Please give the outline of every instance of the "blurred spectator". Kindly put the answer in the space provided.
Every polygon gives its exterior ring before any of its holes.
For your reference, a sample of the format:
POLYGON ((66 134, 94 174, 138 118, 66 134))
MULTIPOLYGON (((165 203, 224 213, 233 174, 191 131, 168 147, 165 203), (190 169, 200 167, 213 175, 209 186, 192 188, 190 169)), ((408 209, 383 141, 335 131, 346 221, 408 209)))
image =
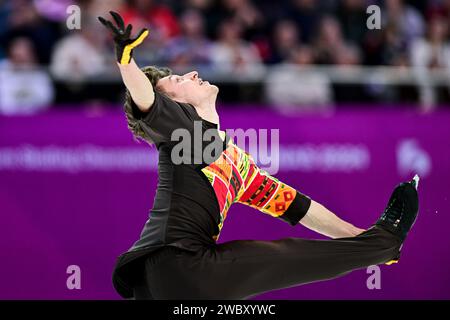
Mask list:
POLYGON ((64 22, 67 17, 67 8, 75 2, 71 0, 33 0, 33 3, 38 13, 43 17, 50 20, 55 21, 64 22))
MULTIPOLYGON (((240 24, 242 36, 247 40, 253 40, 261 33, 264 26, 264 17, 257 7, 253 4, 251 0, 217 0, 209 12, 210 16, 208 19, 208 27, 212 31, 222 24, 226 20, 233 20, 240 24)), ((213 32, 209 35, 212 37, 216 36, 213 32)))
POLYGON ((269 53, 269 40, 267 37, 266 20, 259 8, 260 4, 258 0, 258 7, 256 7, 252 0, 221 0, 222 6, 220 10, 221 14, 221 19, 220 23, 225 19, 233 19, 242 26, 242 38, 254 44, 261 58, 267 58, 269 53))
POLYGON ((308 43, 312 42, 316 33, 317 26, 320 20, 321 16, 319 4, 319 1, 313 0, 289 0, 289 5, 287 8, 287 16, 296 23, 300 30, 302 34, 302 41, 308 43))
POLYGON ((389 24, 395 24, 400 36, 408 45, 417 38, 423 36, 425 31, 425 24, 422 14, 413 7, 407 4, 404 4, 404 0, 385 0, 385 12, 382 12, 382 20, 384 17, 384 25, 389 24))
POLYGON ((267 76, 265 82, 265 87, 268 101, 272 104, 277 106, 278 109, 284 112, 288 112, 296 110, 314 110, 314 111, 327 109, 331 106, 332 100, 332 93, 330 81, 327 77, 310 66, 314 63, 314 53, 311 47, 301 46, 293 49, 288 60, 284 63, 273 68, 267 76))
POLYGON ((265 32, 270 32, 274 24, 278 21, 282 19, 288 19, 289 10, 288 1, 290 0, 283 0, 282 5, 279 1, 267 0, 254 0, 254 1, 264 20, 264 28, 263 28, 265 32))
POLYGON ((228 16, 225 18, 232 18, 239 23, 243 29, 244 37, 247 39, 253 39, 263 25, 264 21, 263 17, 261 13, 253 3, 249 0, 222 0, 222 4, 225 12, 228 16))
POLYGON ((336 51, 333 60, 334 64, 344 66, 355 65, 359 65, 361 62, 361 55, 360 51, 357 46, 349 45, 344 45, 339 47, 337 53, 336 51))
POLYGON ((261 63, 261 59, 255 46, 248 42, 242 39, 242 29, 240 24, 233 20, 229 19, 222 22, 219 28, 219 38, 212 48, 211 55, 214 65, 214 69, 221 74, 237 74, 242 78, 258 78, 264 71, 261 63))
POLYGON ((94 18, 88 17, 83 17, 81 30, 73 31, 57 43, 54 50, 50 67, 51 72, 55 78, 71 81, 78 81, 83 80, 87 77, 91 77, 101 74, 110 68, 112 61, 108 61, 107 57, 112 55, 112 51, 105 47, 105 41, 104 37, 107 35, 104 31, 102 26, 94 18))
MULTIPOLYGON (((215 0, 188 0, 184 1, 184 7, 185 9, 190 8, 204 12, 209 9, 212 5, 214 1, 215 0)), ((177 0, 173 0, 175 1, 177 0)))
POLYGON ((9 16, 11 10, 11 6, 9 1, 0 0, 0 53, 0 59, 4 58, 6 56, 6 52, 4 49, 4 44, 6 41, 5 35, 7 32, 9 27, 8 14, 9 16))
POLYGON ((133 33, 137 34, 142 28, 146 28, 150 30, 148 40, 141 44, 138 50, 134 52, 134 58, 139 65, 158 65, 168 61, 164 56, 165 50, 169 42, 180 35, 180 29, 179 20, 171 8, 156 0, 126 0, 126 5, 119 11, 126 24, 133 24, 133 33))
POLYGON ((330 16, 326 16, 321 20, 319 28, 319 32, 318 36, 316 40, 315 47, 317 58, 316 62, 320 64, 329 64, 333 63, 335 53, 339 51, 346 44, 342 35, 341 28, 338 21, 334 17, 330 16))
POLYGON ((416 40, 411 47, 410 54, 411 52, 411 61, 413 66, 431 69, 442 68, 450 69, 449 43, 447 40, 449 22, 441 18, 435 18, 430 22, 427 33, 425 38, 421 38, 416 40))
POLYGON ((272 44, 272 50, 270 58, 268 61, 270 63, 279 63, 288 59, 291 51, 295 47, 300 45, 300 38, 299 31, 297 25, 293 22, 289 20, 280 20, 274 27, 274 32, 272 44))
POLYGON ((437 0, 433 1, 430 1, 429 7, 426 15, 429 20, 433 20, 435 18, 443 18, 447 20, 445 21, 450 21, 450 0, 437 0))
POLYGON ((386 25, 384 29, 382 46, 380 49, 381 58, 380 60, 380 64, 387 65, 393 65, 396 58, 400 55, 404 55, 408 49, 408 45, 406 40, 399 31, 399 26, 395 23, 391 23, 386 25))
POLYGON ((180 29, 177 18, 169 7, 158 3, 154 0, 127 0, 128 5, 120 12, 125 22, 133 25, 135 32, 143 28, 147 28, 150 29, 150 35, 153 41, 157 41, 161 45, 166 44, 168 40, 179 35, 180 29))
POLYGON ((30 114, 47 108, 53 100, 54 92, 50 78, 46 72, 38 68, 36 53, 32 42, 29 38, 20 37, 11 40, 8 47, 6 59, 0 62, 0 113, 5 114, 30 114))
MULTIPOLYGON (((429 70, 449 68, 446 56, 449 35, 446 29, 450 20, 450 0, 411 1, 399 0, 190 0, 182 1, 168 0, 0 0, 0 59, 6 57, 6 49, 11 39, 25 38, 32 42, 36 64, 51 64, 51 70, 56 77, 69 80, 80 80, 101 75, 110 76, 115 72, 113 40, 96 21, 90 21, 90 17, 107 16, 109 10, 121 12, 126 23, 132 23, 134 36, 143 28, 150 29, 150 37, 133 53, 138 65, 168 65, 179 73, 194 68, 212 80, 226 82, 250 79, 248 84, 241 83, 239 87, 248 88, 248 92, 260 85, 266 70, 262 63, 273 65, 281 63, 280 70, 289 65, 301 65, 303 79, 318 77, 308 65, 306 57, 310 57, 313 64, 339 65, 340 69, 358 64, 395 66, 407 73, 412 64, 420 82, 420 92, 422 104, 431 105, 438 101, 448 101, 449 95, 433 84, 434 74, 429 70), (65 23, 67 7, 71 3, 81 7, 81 22, 88 25, 80 31, 67 30, 65 23), (367 14, 365 10, 369 4, 382 4, 382 29, 369 31, 366 27, 367 14), (440 89, 435 95, 434 88, 440 89), (308 78, 304 70, 308 68, 308 78)), ((392 93, 370 95, 380 101, 385 101, 388 95, 395 103, 397 87, 389 83, 383 91, 392 93)), ((417 88, 412 88, 407 94, 413 101, 417 100, 417 88)), ((341 84, 334 84, 333 89, 335 101, 341 101, 336 88, 341 84)), ((352 99, 366 99, 368 95, 354 96, 347 95, 352 99)), ((392 83, 391 79, 383 78, 381 82, 392 83)), ((58 91, 57 99, 67 95, 58 91)), ((383 85, 377 86, 378 93, 383 85)), ((105 88, 112 84, 104 83, 105 88)), ((345 68, 350 71, 356 68, 345 68)))
POLYGON ((57 24, 46 19, 39 15, 39 13, 31 0, 15 0, 7 2, 7 4, 3 6, 8 13, 7 16, 7 22, 6 31, 4 35, 4 39, 10 39, 18 37, 25 37, 29 39, 33 42, 38 63, 48 64, 52 50, 55 43, 60 36, 57 24))
POLYGON ((178 17, 185 12, 189 10, 194 10, 198 12, 202 15, 205 31, 207 38, 211 40, 216 37, 216 30, 218 26, 218 17, 216 9, 218 5, 218 0, 187 0, 183 1, 173 0, 169 0, 167 5, 176 10, 178 17))
POLYGON ((411 62, 415 70, 415 73, 421 85, 420 96, 422 105, 426 108, 432 107, 436 102, 436 94, 431 85, 429 77, 429 71, 439 69, 445 70, 450 77, 450 46, 449 42, 446 42, 448 34, 448 21, 441 18, 435 18, 430 23, 425 38, 418 39, 412 44, 410 52, 411 62))
MULTIPOLYGON (((100 16, 107 15, 109 11, 114 11, 119 12, 123 8, 125 4, 125 0, 78 0, 77 3, 80 7, 83 14, 92 17, 96 17, 100 16)), ((54 1, 59 1, 57 0, 51 0, 54 1)), ((40 0, 45 1, 47 0, 40 0)))
POLYGON ((357 44, 361 44, 368 29, 365 27, 368 16, 366 12, 367 5, 365 0, 342 0, 339 8, 337 12, 337 16, 342 26, 342 29, 345 36, 346 40, 357 44))
POLYGON ((211 63, 211 49, 212 43, 207 39, 205 34, 203 17, 198 10, 190 9, 181 14, 181 23, 182 35, 181 35, 170 42, 165 51, 164 57, 168 62, 171 68, 180 72, 189 68, 194 68, 201 72, 210 67, 211 63))
POLYGON ((380 30, 374 29, 376 30, 370 30, 370 32, 367 32, 366 36, 362 45, 362 48, 364 52, 364 64, 369 65, 378 65, 382 64, 382 56, 381 51, 384 44, 384 29, 380 30))

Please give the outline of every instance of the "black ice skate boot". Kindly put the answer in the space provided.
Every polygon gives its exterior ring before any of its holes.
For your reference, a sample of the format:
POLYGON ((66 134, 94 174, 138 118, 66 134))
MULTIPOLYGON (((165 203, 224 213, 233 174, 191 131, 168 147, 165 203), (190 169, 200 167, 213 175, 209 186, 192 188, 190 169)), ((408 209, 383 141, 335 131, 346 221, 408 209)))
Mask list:
MULTIPOLYGON (((402 183, 395 188, 383 213, 375 224, 384 229, 392 233, 401 239, 402 243, 404 241, 408 233, 414 224, 416 220, 419 208, 418 193, 417 191, 419 179, 418 175, 415 175, 411 181, 402 183)), ((400 255, 400 251, 398 256, 386 264, 390 264, 398 262, 400 255)))

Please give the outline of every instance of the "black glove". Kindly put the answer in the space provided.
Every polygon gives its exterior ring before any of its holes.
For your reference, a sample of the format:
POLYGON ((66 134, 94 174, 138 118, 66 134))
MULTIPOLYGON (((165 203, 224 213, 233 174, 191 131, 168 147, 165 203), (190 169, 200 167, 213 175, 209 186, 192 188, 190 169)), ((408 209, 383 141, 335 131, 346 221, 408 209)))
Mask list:
POLYGON ((117 13, 110 10, 110 13, 117 25, 117 27, 113 25, 111 21, 106 20, 102 17, 98 17, 99 21, 106 27, 112 31, 114 37, 116 52, 117 59, 120 64, 124 65, 128 64, 131 60, 132 54, 133 49, 137 46, 142 43, 145 38, 147 37, 149 32, 148 29, 142 29, 137 36, 133 39, 130 38, 131 34, 132 26, 130 23, 125 29, 123 18, 117 13))

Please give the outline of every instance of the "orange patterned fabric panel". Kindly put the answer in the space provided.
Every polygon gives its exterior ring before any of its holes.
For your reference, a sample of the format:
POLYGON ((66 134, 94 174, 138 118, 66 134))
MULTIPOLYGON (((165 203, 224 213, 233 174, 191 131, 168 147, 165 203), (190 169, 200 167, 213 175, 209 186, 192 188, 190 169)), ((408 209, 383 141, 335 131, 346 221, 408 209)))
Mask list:
MULTIPOLYGON (((223 222, 232 203, 237 202, 248 205, 274 217, 280 217, 288 209, 295 198, 297 191, 293 188, 281 182, 257 166, 250 154, 241 149, 230 140, 226 148, 218 159, 202 170, 214 189, 218 202, 220 210, 220 216, 219 231, 223 226, 223 222)), ((214 236, 215 241, 219 238, 220 230, 218 235, 214 236)))

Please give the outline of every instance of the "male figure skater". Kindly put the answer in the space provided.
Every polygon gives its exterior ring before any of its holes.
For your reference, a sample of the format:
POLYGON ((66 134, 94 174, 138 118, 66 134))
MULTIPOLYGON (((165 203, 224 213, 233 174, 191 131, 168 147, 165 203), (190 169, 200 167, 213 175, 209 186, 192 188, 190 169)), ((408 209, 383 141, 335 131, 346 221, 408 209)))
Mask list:
POLYGON ((134 134, 157 147, 159 154, 158 172, 159 180, 152 210, 139 239, 128 251, 119 257, 113 275, 113 284, 121 297, 139 299, 244 299, 268 291, 336 277, 367 266, 397 261, 404 241, 416 218, 418 210, 417 179, 398 185, 394 190, 385 210, 375 224, 365 231, 344 221, 315 201, 260 169, 250 155, 238 147, 219 127, 219 116, 216 110, 217 87, 201 79, 196 71, 181 75, 171 74, 170 70, 151 67, 140 69, 132 58, 132 50, 141 43, 149 32, 143 28, 135 38, 131 38, 131 25, 126 26, 118 13, 110 12, 117 26, 99 16, 100 21, 111 31, 114 37, 119 68, 127 90, 125 108, 129 127, 134 134), (236 202, 247 205, 294 225, 299 223, 333 239, 327 240, 312 240, 291 237, 272 241, 240 240, 217 244, 217 240, 230 206, 236 202), (191 144, 192 148, 181 155, 191 161, 179 162, 172 152, 179 141, 172 138, 173 130, 181 128, 193 133, 195 127, 200 125, 202 132, 212 132, 209 140, 191 144), (212 152, 212 160, 194 161, 195 155, 209 149, 212 143, 217 152, 212 152))

